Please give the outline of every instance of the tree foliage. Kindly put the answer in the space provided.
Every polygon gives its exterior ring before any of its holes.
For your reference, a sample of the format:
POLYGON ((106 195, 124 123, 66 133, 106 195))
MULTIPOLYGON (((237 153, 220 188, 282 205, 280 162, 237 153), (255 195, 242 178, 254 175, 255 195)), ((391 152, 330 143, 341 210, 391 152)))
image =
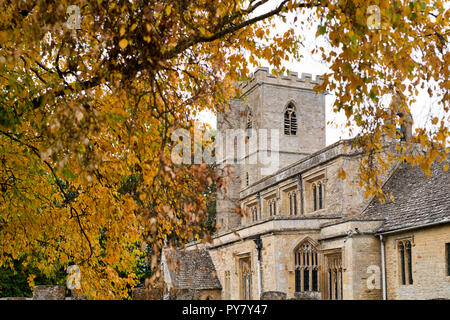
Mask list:
MULTIPOLYGON (((363 130, 355 144, 367 151, 367 159, 378 159, 383 133, 394 136, 396 125, 391 123, 392 110, 407 114, 417 86, 431 84, 429 94, 442 94, 438 105, 444 112, 443 117, 431 119, 432 129, 419 129, 413 143, 399 145, 400 158, 421 166, 428 173, 431 161, 446 159, 448 138, 449 78, 448 26, 449 16, 441 1, 373 1, 381 9, 381 27, 375 31, 368 26, 366 12, 370 2, 354 0, 279 1, 275 4, 266 0, 132 1, 81 0, 73 1, 1 1, 0 34, 0 266, 14 268, 14 261, 20 260, 47 275, 71 264, 81 266, 83 291, 92 298, 118 298, 127 296, 127 288, 135 284, 137 262, 146 248, 152 248, 151 266, 156 267, 161 246, 194 240, 209 240, 209 233, 204 231, 211 194, 207 189, 216 181, 218 189, 224 184, 206 164, 183 166, 175 165, 170 158, 172 130, 179 128, 193 129, 193 116, 205 109, 222 111, 235 93, 234 83, 247 77, 251 67, 262 61, 281 71, 283 62, 289 58, 300 59, 301 38, 290 24, 284 33, 275 35, 269 31, 289 14, 296 16, 309 9, 308 21, 321 20, 316 37, 327 37, 331 48, 316 48, 332 66, 318 90, 332 90, 336 96, 335 111, 341 110, 363 130), (379 102, 385 93, 401 97, 398 104, 385 106, 379 102), (421 152, 414 151, 417 142, 422 146, 421 152)), ((379 193, 377 166, 368 166, 363 163, 361 173, 362 182, 371 193, 379 193)))

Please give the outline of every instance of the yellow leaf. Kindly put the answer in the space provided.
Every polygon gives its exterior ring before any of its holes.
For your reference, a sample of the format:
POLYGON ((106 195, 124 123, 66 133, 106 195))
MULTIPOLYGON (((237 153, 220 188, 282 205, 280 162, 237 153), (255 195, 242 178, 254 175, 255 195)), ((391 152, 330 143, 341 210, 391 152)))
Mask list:
POLYGON ((341 169, 339 169, 338 174, 338 178, 339 178, 343 180, 345 180, 346 176, 346 174, 345 170, 341 169))
POLYGON ((120 36, 124 35, 125 31, 125 29, 126 28, 122 27, 120 29, 120 36))
POLYGON ((443 168, 445 172, 448 171, 449 165, 447 164, 445 164, 443 168))
POLYGON ((119 46, 123 49, 125 49, 126 48, 128 44, 128 40, 126 39, 122 39, 121 41, 120 39, 119 46))

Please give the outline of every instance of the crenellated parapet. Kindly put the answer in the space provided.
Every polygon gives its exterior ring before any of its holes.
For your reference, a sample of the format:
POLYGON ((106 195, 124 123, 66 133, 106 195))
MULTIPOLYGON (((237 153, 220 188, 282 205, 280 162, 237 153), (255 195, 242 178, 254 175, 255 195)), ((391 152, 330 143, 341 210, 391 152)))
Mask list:
POLYGON ((299 76, 298 72, 289 71, 288 74, 278 75, 278 76, 271 73, 267 67, 260 67, 255 70, 255 72, 250 76, 249 80, 240 84, 240 89, 244 92, 248 91, 256 85, 262 83, 290 86, 312 90, 318 84, 322 83, 323 79, 323 75, 316 75, 315 77, 309 73, 303 73, 299 76))

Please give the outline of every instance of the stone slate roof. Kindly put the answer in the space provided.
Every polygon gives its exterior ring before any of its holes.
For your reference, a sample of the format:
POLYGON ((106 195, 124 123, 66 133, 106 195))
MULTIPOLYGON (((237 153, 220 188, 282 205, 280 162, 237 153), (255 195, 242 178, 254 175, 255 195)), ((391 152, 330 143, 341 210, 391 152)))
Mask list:
POLYGON ((444 173, 443 164, 437 163, 433 164, 429 179, 419 166, 412 167, 406 163, 402 163, 399 167, 388 180, 383 187, 384 192, 391 193, 394 197, 394 202, 388 200, 382 205, 375 197, 371 202, 367 208, 362 212, 362 217, 372 218, 384 216, 385 220, 377 232, 383 232, 396 230, 411 227, 417 227, 429 224, 450 221, 450 170, 444 173))
POLYGON ((221 289, 222 287, 216 273, 214 264, 208 251, 204 249, 182 250, 171 251, 170 249, 165 251, 168 266, 173 287, 176 289, 193 289, 197 290, 210 289, 221 289), (174 268, 169 267, 173 264, 174 268))

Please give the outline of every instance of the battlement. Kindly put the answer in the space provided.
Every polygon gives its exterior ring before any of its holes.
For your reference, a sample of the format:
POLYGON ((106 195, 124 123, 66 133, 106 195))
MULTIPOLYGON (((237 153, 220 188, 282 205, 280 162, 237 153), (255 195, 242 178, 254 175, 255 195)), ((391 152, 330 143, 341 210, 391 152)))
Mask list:
POLYGON ((298 87, 312 90, 315 86, 323 81, 323 75, 318 75, 313 78, 313 75, 309 73, 301 73, 301 76, 299 77, 297 72, 289 71, 287 75, 281 75, 277 76, 271 73, 267 67, 260 67, 255 70, 255 72, 251 75, 249 80, 240 84, 240 89, 244 92, 250 89, 256 84, 261 82, 266 83, 281 85, 294 86, 298 87))

